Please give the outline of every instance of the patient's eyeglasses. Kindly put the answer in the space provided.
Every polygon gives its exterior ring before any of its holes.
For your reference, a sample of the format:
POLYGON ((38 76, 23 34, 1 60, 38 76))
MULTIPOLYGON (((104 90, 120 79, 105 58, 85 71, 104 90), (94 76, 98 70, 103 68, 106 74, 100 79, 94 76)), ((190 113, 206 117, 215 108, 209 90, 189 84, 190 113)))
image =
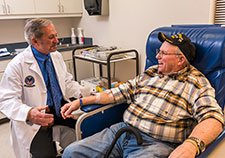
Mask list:
POLYGON ((156 55, 160 55, 158 56, 163 57, 165 55, 183 55, 180 53, 167 53, 158 49, 156 49, 156 55))

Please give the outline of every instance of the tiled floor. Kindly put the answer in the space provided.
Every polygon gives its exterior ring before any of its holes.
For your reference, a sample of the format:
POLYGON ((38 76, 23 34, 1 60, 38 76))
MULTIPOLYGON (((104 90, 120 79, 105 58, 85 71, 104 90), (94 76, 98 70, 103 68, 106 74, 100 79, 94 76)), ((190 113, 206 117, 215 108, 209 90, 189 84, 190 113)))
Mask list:
POLYGON ((0 151, 1 155, 0 153, 1 156, 0 157, 5 158, 15 158, 12 148, 10 145, 9 126, 9 122, 2 124, 0 124, 0 151))

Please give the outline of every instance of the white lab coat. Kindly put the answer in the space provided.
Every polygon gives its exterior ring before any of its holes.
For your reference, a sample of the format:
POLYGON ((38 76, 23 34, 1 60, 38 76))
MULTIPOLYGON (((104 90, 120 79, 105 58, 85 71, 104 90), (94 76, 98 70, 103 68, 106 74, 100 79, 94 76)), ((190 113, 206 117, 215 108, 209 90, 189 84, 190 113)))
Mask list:
MULTIPOLYGON (((47 91, 43 77, 41 71, 37 62, 34 57, 30 45, 25 50, 12 59, 12 60, 8 65, 2 78, 0 85, 0 111, 6 115, 10 119, 11 135, 11 144, 13 148, 15 154, 17 158, 30 158, 30 145, 32 141, 40 126, 35 124, 31 125, 26 122, 27 115, 29 111, 32 107, 42 107, 46 106, 47 96, 47 91), (25 81, 26 76, 32 76, 34 83, 29 86, 25 81)), ((71 97, 79 97, 80 93, 79 84, 72 80, 72 75, 67 72, 66 66, 60 53, 58 51, 50 53, 62 93, 65 100, 69 101, 68 99, 71 97)))

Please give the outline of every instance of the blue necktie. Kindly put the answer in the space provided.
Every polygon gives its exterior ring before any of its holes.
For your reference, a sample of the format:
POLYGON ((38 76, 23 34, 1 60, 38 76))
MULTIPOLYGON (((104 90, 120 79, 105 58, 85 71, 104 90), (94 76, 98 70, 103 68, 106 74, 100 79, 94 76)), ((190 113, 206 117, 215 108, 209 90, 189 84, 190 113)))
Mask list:
POLYGON ((55 75, 54 74, 55 72, 52 65, 51 66, 51 61, 50 57, 47 57, 46 62, 46 69, 48 73, 48 76, 50 87, 52 98, 54 104, 55 110, 57 116, 61 117, 60 113, 61 103, 61 98, 60 96, 61 92, 59 87, 58 82, 55 75))

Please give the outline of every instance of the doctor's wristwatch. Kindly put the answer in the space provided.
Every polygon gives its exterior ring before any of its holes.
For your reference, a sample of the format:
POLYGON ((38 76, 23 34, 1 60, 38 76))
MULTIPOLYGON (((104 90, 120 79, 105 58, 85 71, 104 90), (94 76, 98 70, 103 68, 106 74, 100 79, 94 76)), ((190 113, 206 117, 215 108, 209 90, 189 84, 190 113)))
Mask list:
POLYGON ((197 155, 196 153, 197 156, 201 154, 205 149, 205 147, 206 147, 204 142, 199 138, 194 137, 190 137, 186 139, 185 142, 189 142, 193 144, 193 146, 194 144, 197 149, 197 155))

